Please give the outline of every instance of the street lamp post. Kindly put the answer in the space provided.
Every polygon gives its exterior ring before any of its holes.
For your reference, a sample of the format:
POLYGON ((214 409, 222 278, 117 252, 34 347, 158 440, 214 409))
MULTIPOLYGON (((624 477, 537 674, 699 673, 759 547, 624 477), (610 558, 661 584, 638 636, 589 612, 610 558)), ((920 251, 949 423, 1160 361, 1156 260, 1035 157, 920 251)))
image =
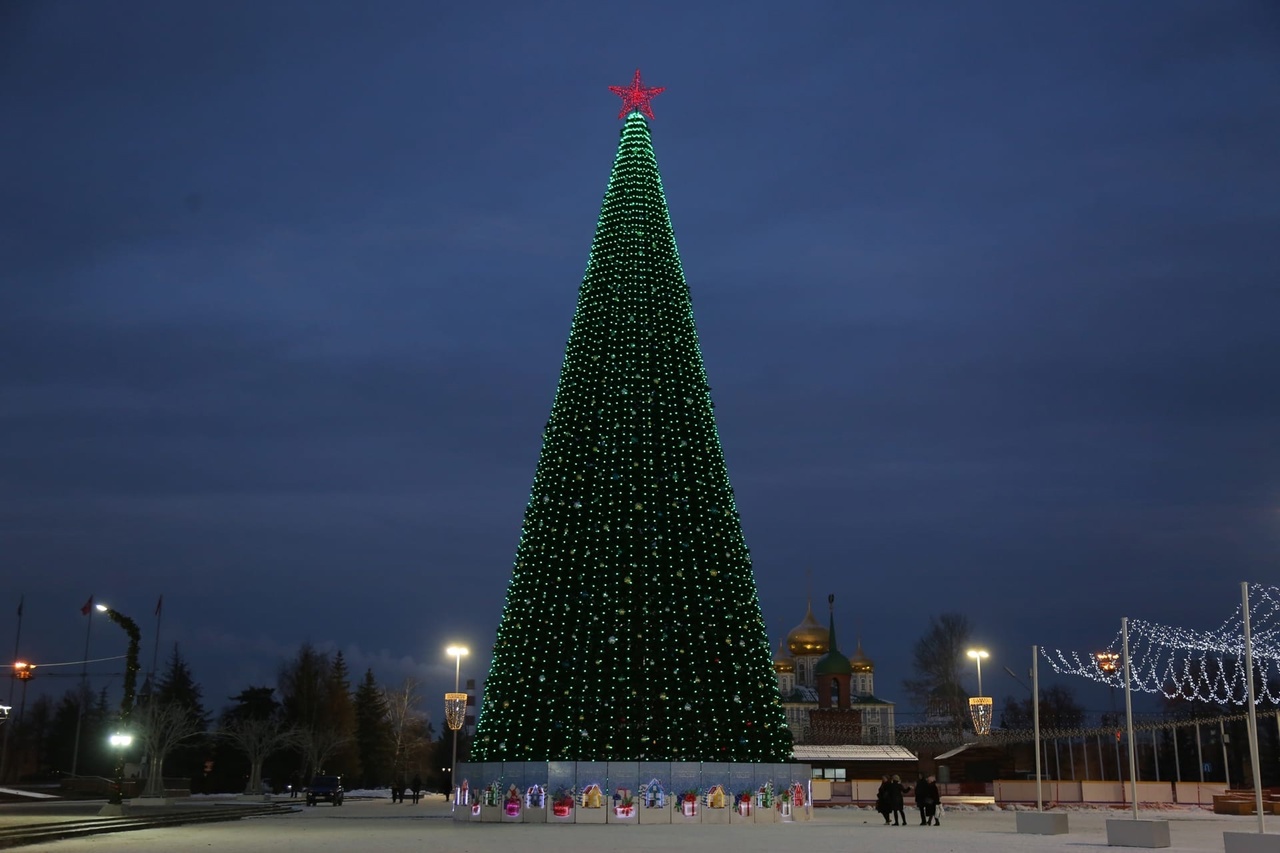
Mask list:
POLYGON ((446 723, 453 733, 452 756, 449 772, 451 801, 456 799, 455 774, 456 770, 458 732, 465 722, 466 704, 466 694, 460 692, 460 658, 470 653, 465 646, 450 645, 445 652, 455 658, 455 680, 454 691, 446 695, 446 723))
POLYGON ((140 631, 134 620, 104 604, 98 603, 95 608, 106 615, 107 619, 122 628, 128 636, 129 642, 126 654, 126 664, 122 697, 119 716, 119 731, 110 737, 110 743, 118 751, 115 772, 116 784, 104 812, 113 814, 123 804, 123 791, 125 751, 133 742, 133 737, 127 730, 133 708, 139 664, 140 631))
POLYGON ((1117 781, 1123 781, 1123 773, 1121 765, 1118 713, 1116 709, 1114 680, 1120 667, 1120 654, 1110 651, 1094 652, 1094 659, 1099 669, 1105 676, 1108 684, 1111 709, 1111 725, 1115 727, 1116 736, 1114 740, 1115 746, 1115 761, 1117 781))
POLYGON ((969 699, 970 714, 976 734, 981 735, 989 734, 991 730, 993 702, 991 698, 982 694, 981 660, 990 656, 986 650, 974 649, 967 650, 967 656, 974 659, 977 664, 978 686, 978 695, 969 699))

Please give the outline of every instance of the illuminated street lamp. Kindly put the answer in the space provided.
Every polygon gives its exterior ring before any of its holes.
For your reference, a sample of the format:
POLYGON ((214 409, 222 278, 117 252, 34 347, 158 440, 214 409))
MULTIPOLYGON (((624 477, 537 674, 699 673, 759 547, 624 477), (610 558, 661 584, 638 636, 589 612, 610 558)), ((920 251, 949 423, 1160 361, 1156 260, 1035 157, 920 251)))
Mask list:
POLYGON ((121 806, 123 801, 123 784, 124 752, 133 743, 133 736, 124 732, 116 732, 109 736, 110 745, 117 751, 116 776, 115 783, 107 805, 121 806))
MULTIPOLYGON (((13 679, 22 683, 21 701, 16 717, 13 713, 12 706, 0 706, 5 709, 3 716, 6 722, 0 754, 0 784, 7 779, 9 767, 9 739, 13 726, 22 719, 25 709, 27 684, 32 677, 35 665, 22 661, 15 661, 13 665, 13 679)), ((12 701, 13 685, 11 681, 9 701, 12 701)))
POLYGON ((990 656, 986 650, 974 649, 967 650, 967 656, 975 660, 977 664, 978 686, 978 695, 970 698, 969 703, 970 713, 976 735, 989 735, 992 723, 993 701, 990 697, 982 695, 981 660, 990 656))
MULTIPOLYGON (((446 722, 453 733, 452 758, 449 770, 449 779, 451 792, 455 790, 455 776, 458 732, 462 727, 465 721, 467 695, 460 692, 460 661, 461 657, 469 654, 469 650, 464 646, 450 645, 446 650, 447 654, 455 658, 455 684, 453 693, 446 693, 445 700, 446 722)), ((451 793, 451 801, 457 798, 451 793)))
MULTIPOLYGON (((134 703, 139 662, 140 631, 134 620, 104 604, 98 603, 96 609, 105 614, 107 618, 125 631, 129 639, 127 650, 123 690, 118 722, 122 729, 128 726, 134 703)), ((110 735, 110 742, 117 750, 116 775, 116 785, 103 813, 117 814, 122 802, 125 750, 133 741, 132 735, 122 732, 110 735)))
MULTIPOLYGON (((1110 722, 1112 726, 1117 727, 1115 733, 1115 757, 1117 776, 1117 781, 1122 779, 1120 748, 1120 730, 1118 726, 1118 713, 1116 708, 1114 679, 1120 667, 1121 657, 1119 653, 1108 651, 1100 651, 1093 654, 1094 659, 1098 668, 1107 678, 1111 709, 1110 722)), ((1101 747, 1099 747, 1099 761, 1101 765, 1101 747)))

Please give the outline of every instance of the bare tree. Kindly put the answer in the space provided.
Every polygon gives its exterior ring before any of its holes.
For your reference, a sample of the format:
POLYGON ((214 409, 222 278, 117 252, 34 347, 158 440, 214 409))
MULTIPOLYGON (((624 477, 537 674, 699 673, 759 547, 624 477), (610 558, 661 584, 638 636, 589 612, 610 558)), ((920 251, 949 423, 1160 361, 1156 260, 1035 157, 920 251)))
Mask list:
POLYGON ((163 766, 166 756, 180 742, 200 735, 204 731, 201 722, 191 714, 187 706, 178 702, 157 702, 147 704, 141 731, 141 738, 144 749, 149 758, 148 777, 143 793, 144 797, 164 797, 163 766))
POLYGON ((406 679, 396 690, 384 689, 383 696, 387 711, 393 777, 403 774, 408 764, 416 758, 420 758, 431 743, 430 726, 421 708, 421 697, 418 691, 419 682, 411 677, 406 679))
POLYGON ((323 772, 326 764, 340 749, 351 742, 353 738, 332 727, 326 726, 319 727, 298 729, 298 745, 302 751, 308 772, 313 775, 323 772))
POLYGON ((972 628, 967 617, 959 613, 950 612, 930 617, 928 630, 916 642, 912 650, 912 665, 917 677, 903 681, 907 695, 924 708, 927 716, 938 718, 963 726, 967 715, 967 695, 961 684, 965 661, 965 653, 972 635, 972 628))
POLYGON ((217 731, 217 735, 235 744, 249 759, 250 771, 244 794, 261 793, 262 769, 266 759, 277 752, 299 745, 299 731, 276 717, 261 719, 243 717, 228 721, 217 731))

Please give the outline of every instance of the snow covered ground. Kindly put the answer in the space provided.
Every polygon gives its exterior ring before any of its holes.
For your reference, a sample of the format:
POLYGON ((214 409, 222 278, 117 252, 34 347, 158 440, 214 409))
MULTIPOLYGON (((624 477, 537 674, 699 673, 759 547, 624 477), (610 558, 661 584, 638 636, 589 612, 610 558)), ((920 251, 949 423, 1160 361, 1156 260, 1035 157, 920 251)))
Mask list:
MULTIPOLYGON (((522 825, 454 823, 442 796, 432 795, 419 805, 394 803, 378 792, 352 792, 344 806, 303 807, 296 814, 224 823, 96 836, 41 845, 42 851, 71 852, 219 850, 227 853, 372 850, 378 853, 525 850, 565 853, 607 853, 611 851, 698 851, 702 853, 775 853, 782 849, 802 853, 880 853, 889 849, 916 853, 1080 853, 1082 848, 1106 847, 1105 819, 1126 819, 1131 813, 1111 809, 1069 808, 1070 834, 1061 836, 1017 835, 1014 810, 957 806, 946 810, 940 827, 886 826, 873 810, 853 807, 818 810, 810 823, 751 826, 716 826, 522 825)), ((1175 807, 1141 812, 1140 818, 1169 820, 1173 851, 1223 851, 1223 831, 1252 831, 1258 826, 1254 817, 1219 816, 1198 808, 1175 807)), ((1280 831, 1280 818, 1272 818, 1268 831, 1280 831)))

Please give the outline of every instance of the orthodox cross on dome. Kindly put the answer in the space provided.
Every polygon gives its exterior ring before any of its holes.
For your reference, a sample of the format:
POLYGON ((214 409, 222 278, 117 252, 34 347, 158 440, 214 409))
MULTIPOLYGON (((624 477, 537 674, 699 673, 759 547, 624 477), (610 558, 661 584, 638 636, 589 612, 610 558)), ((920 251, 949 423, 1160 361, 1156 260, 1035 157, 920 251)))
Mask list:
POLYGON ((610 91, 622 98, 623 104, 618 118, 622 119, 635 109, 651 119, 655 118, 649 103, 653 98, 665 91, 665 87, 644 87, 641 81, 641 72, 637 68, 630 86, 609 86, 610 91))

